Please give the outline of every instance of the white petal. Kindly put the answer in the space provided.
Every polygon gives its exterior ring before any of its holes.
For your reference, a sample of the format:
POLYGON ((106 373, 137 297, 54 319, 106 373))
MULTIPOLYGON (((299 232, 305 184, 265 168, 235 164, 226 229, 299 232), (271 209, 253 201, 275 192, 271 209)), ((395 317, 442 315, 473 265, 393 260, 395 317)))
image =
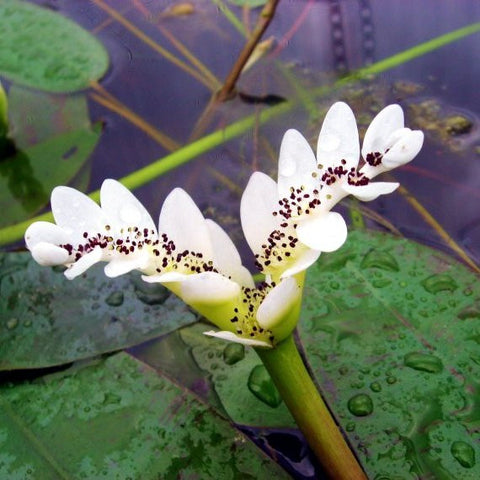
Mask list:
POLYGON ((219 274, 212 272, 206 272, 189 276, 181 283, 181 298, 187 303, 193 306, 197 304, 214 305, 220 305, 230 301, 238 296, 240 292, 240 286, 236 283, 219 274))
POLYGON ((362 201, 371 201, 377 198, 378 196, 391 193, 397 189, 400 183, 394 182, 373 182, 369 184, 361 186, 353 186, 347 184, 343 186, 344 190, 349 194, 353 195, 357 198, 362 201))
POLYGON ((367 154, 377 152, 383 153, 387 147, 386 148, 387 141, 391 134, 396 130, 403 128, 404 122, 403 110, 398 104, 391 104, 380 111, 372 121, 366 131, 362 147, 362 154, 363 158, 366 158, 367 154))
POLYGON ((137 227, 142 230, 148 228, 149 232, 153 230, 156 235, 156 227, 149 213, 141 203, 129 190, 116 180, 110 179, 106 179, 102 185, 100 194, 101 200, 101 206, 106 215, 111 223, 118 228, 125 226, 137 227))
POLYGON ((25 233, 25 242, 28 249, 31 250, 37 243, 50 243, 56 245, 58 245, 70 243, 70 238, 64 229, 52 223, 40 221, 32 223, 27 229, 25 233))
POLYGON ((213 261, 216 268, 223 274, 243 286, 253 288, 254 284, 253 278, 248 271, 242 264, 240 254, 232 241, 228 235, 218 224, 211 220, 207 219, 206 223, 210 233, 210 237, 213 249, 213 261))
POLYGON ((269 292, 257 310, 256 318, 260 326, 265 329, 271 329, 278 325, 283 320, 287 320, 286 317, 293 308, 303 292, 294 277, 288 277, 282 281, 269 292))
POLYGON ((246 345, 249 345, 255 347, 263 347, 272 348, 272 345, 270 343, 258 340, 247 338, 240 337, 229 331, 208 331, 204 333, 205 335, 218 338, 229 341, 246 345))
POLYGON ((146 270, 152 258, 147 251, 142 251, 135 254, 126 256, 127 255, 120 255, 113 259, 105 266, 104 271, 106 276, 112 278, 125 274, 133 270, 146 270))
POLYGON ((337 102, 329 109, 324 120, 319 136, 317 146, 317 162, 325 168, 340 165, 341 159, 346 160, 345 168, 357 167, 359 159, 359 149, 360 151, 358 132, 356 121, 353 112, 347 104, 342 102, 337 102))
POLYGON ((56 223, 66 231, 71 237, 72 243, 83 243, 83 232, 87 232, 90 236, 105 231, 105 226, 108 222, 99 205, 82 193, 72 188, 63 186, 58 186, 52 191, 51 200, 52 213, 53 213, 56 223))
POLYGON ((389 170, 405 164, 409 162, 418 154, 422 147, 424 139, 424 135, 422 131, 417 130, 413 131, 410 131, 401 137, 384 156, 382 160, 382 165, 389 170))
POLYGON ((266 175, 260 172, 255 172, 251 176, 242 196, 240 210, 241 222, 243 231, 248 244, 254 253, 258 253, 262 251, 261 245, 265 243, 270 233, 279 227, 280 222, 278 216, 274 216, 273 212, 279 209, 277 186, 276 182, 266 175))
POLYGON ((343 218, 339 213, 333 212, 329 212, 319 216, 311 218, 305 221, 300 222, 296 230, 300 241, 312 249, 327 252, 335 251, 343 245, 347 237, 347 227, 343 218))
POLYGON ((164 202, 161 211, 159 221, 159 232, 167 234, 168 238, 174 242, 177 253, 186 250, 197 253, 202 253, 207 261, 212 258, 212 250, 208 228, 205 222, 203 215, 191 197, 182 188, 175 188, 167 197, 164 202))
POLYGON ((302 134, 296 130, 290 129, 285 134, 282 140, 279 156, 278 173, 278 196, 280 199, 290 196, 292 186, 295 189, 304 187, 308 191, 313 190, 317 184, 317 180, 312 177, 312 172, 317 172, 317 162, 313 151, 309 144, 302 134))
POLYGON ((151 275, 142 275, 142 280, 148 283, 164 283, 166 284, 171 283, 175 283, 184 281, 190 275, 176 272, 167 272, 159 274, 151 275))
POLYGON ((88 253, 84 255, 65 271, 65 276, 70 280, 80 275, 86 271, 90 267, 104 259, 104 253, 101 248, 97 247, 95 249, 88 253))
POLYGON ((321 252, 313 249, 309 249, 304 252, 296 257, 294 263, 282 273, 281 278, 292 276, 305 270, 313 264, 320 256, 321 252))
POLYGON ((34 246, 30 248, 32 256, 36 262, 43 266, 49 266, 60 265, 64 264, 68 261, 69 257, 68 252, 64 249, 53 244, 44 242, 37 242, 34 246))

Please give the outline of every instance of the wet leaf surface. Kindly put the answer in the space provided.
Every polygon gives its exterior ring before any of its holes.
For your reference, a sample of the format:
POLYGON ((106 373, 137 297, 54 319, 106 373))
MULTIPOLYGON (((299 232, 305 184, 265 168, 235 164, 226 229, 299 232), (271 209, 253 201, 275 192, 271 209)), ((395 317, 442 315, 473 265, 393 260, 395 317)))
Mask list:
POLYGON ((299 334, 306 356, 326 399, 349 438, 371 478, 402 478, 477 479, 480 474, 480 396, 479 337, 480 297, 478 277, 448 257, 412 242, 385 235, 356 231, 350 233, 348 243, 337 253, 326 255, 309 272, 302 319, 299 334), (331 271, 336 259, 342 259, 342 266, 331 271))
POLYGON ((59 270, 38 266, 28 253, 2 253, 0 259, 0 370, 38 368, 62 364, 131 346, 164 334, 195 321, 195 317, 180 300, 169 294, 161 285, 147 284, 141 280, 140 275, 133 273, 113 280, 106 277, 100 264, 94 267, 81 277, 69 282, 59 270))
POLYGON ((164 377, 160 377, 152 370, 126 354, 119 353, 103 361, 72 372, 64 372, 30 382, 6 385, 1 388, 0 477, 12 479, 56 478, 155 479, 189 479, 208 478, 225 479, 290 478, 274 461, 269 459, 239 431, 191 394, 164 377))
POLYGON ((9 136, 17 149, 7 157, 0 160, 0 207, 3 213, 0 219, 0 228, 26 220, 48 204, 51 191, 55 186, 68 184, 84 190, 88 184, 90 173, 89 159, 101 136, 101 124, 91 125, 85 96, 80 94, 68 97, 33 91, 17 86, 12 86, 9 90, 10 115, 9 136))
POLYGON ((2 0, 0 7, 0 29, 2 33, 0 44, 0 73, 9 79, 27 86, 49 91, 58 92, 74 91, 87 88, 90 82, 100 79, 108 68, 109 61, 107 52, 101 43, 93 36, 74 22, 48 9, 39 7, 22 1, 12 0, 2 0))

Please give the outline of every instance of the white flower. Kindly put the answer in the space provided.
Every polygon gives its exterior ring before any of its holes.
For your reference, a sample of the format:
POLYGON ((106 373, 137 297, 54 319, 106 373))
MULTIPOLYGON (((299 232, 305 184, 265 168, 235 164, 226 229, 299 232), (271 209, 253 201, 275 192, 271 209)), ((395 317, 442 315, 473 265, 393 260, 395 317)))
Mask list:
POLYGON ((163 284, 219 328, 220 332, 209 332, 208 334, 238 342, 258 346, 271 347, 292 331, 296 324, 301 301, 302 287, 292 278, 278 284, 264 283, 256 287, 250 274, 242 265, 240 255, 231 240, 221 227, 211 220, 205 219, 191 198, 182 189, 175 189, 164 202, 160 215, 159 230, 167 233, 169 241, 175 246, 175 250, 186 254, 182 263, 188 268, 162 269, 155 274, 143 276, 144 281, 152 283, 159 282, 163 284), (197 267, 205 261, 207 266, 197 267), (201 258, 197 259, 200 251, 201 258))
POLYGON ((71 280, 97 262, 106 261, 105 272, 111 278, 135 269, 144 273, 143 279, 148 282, 158 282, 163 284, 222 330, 208 334, 256 346, 270 347, 290 333, 297 322, 301 299, 302 286, 293 277, 277 284, 265 283, 256 288, 251 275, 243 265, 236 247, 221 227, 211 220, 205 219, 189 195, 181 189, 175 189, 167 196, 161 210, 158 231, 144 207, 125 187, 113 180, 105 180, 101 189, 101 207, 81 192, 67 187, 56 187, 52 193, 51 204, 56 223, 36 222, 26 230, 25 241, 34 259, 42 265, 67 265, 65 275, 71 280))
POLYGON ((108 262, 105 271, 107 276, 114 277, 135 269, 148 271, 153 268, 151 250, 145 247, 158 241, 157 230, 149 214, 138 200, 124 187, 119 183, 110 179, 104 181, 101 190, 101 207, 87 196, 72 188, 61 186, 54 189, 51 196, 51 207, 56 224, 45 222, 36 222, 29 226, 25 234, 25 242, 34 259, 41 265, 65 265, 69 267, 64 274, 71 280, 81 274, 94 264, 103 261, 108 262))
POLYGON ((313 263, 322 252, 331 252, 341 247, 347 236, 347 228, 342 215, 330 210, 349 193, 364 201, 370 201, 381 195, 393 192, 400 185, 395 182, 369 182, 376 175, 406 163, 413 159, 420 150, 423 143, 423 133, 405 128, 402 108, 398 105, 391 105, 382 110, 373 120, 366 133, 362 151, 365 161, 360 165, 360 149, 357 125, 352 110, 344 102, 337 102, 328 110, 318 138, 316 158, 307 140, 297 131, 292 128, 285 133, 280 149, 278 173, 278 184, 263 174, 256 172, 252 175, 242 198, 241 211, 242 226, 247 240, 257 259, 257 264, 263 272, 275 278, 280 278, 300 272, 313 263))

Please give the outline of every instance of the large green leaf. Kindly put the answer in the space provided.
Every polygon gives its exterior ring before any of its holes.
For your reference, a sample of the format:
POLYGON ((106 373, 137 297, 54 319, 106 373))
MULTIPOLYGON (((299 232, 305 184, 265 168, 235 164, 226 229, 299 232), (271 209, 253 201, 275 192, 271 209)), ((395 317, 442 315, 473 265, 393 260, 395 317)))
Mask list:
POLYGON ((87 88, 90 82, 101 78, 108 67, 108 55, 103 45, 90 34, 75 23, 52 11, 23 1, 13 0, 2 0, 0 7, 0 74, 15 82, 40 89, 57 92, 74 91, 87 88))
POLYGON ((51 190, 58 185, 71 184, 73 178, 76 188, 85 188, 84 182, 89 178, 88 159, 99 140, 101 132, 101 124, 91 127, 85 95, 65 96, 34 92, 24 88, 14 86, 9 90, 10 114, 9 135, 15 144, 17 150, 11 157, 0 160, 0 208, 2 212, 0 219, 0 228, 26 220, 48 204, 51 190))
POLYGON ((66 184, 79 170, 86 161, 93 150, 100 136, 100 129, 98 125, 94 130, 85 129, 67 133, 18 152, 13 157, 0 161, 0 209, 2 213, 0 217, 0 228, 16 222, 27 219, 48 203, 51 191, 56 185, 66 184))
POLYGON ((161 335, 194 321, 195 317, 183 303, 158 284, 148 284, 142 281, 139 275, 134 273, 113 280, 106 277, 101 266, 97 265, 81 277, 69 282, 59 270, 39 266, 31 258, 29 253, 1 253, 0 261, 0 369, 37 368, 61 364, 130 346, 161 335))
POLYGON ((212 327, 200 322, 183 328, 169 336, 135 349, 133 353, 138 358, 161 371, 167 371, 169 375, 189 388, 196 391, 200 385, 199 394, 220 412, 225 412, 235 423, 249 426, 266 427, 295 427, 294 421, 278 393, 274 385, 253 349, 202 335, 212 327))
MULTIPOLYGON (((339 251, 324 255, 309 269, 302 316, 298 330, 301 348, 326 400, 371 478, 380 479, 480 479, 480 289, 477 276, 450 257, 408 240, 373 232, 352 231, 347 242, 339 251)), ((239 346, 204 337, 205 326, 195 325, 183 329, 170 350, 161 347, 168 341, 164 339, 145 350, 136 352, 141 359, 180 379, 197 375, 217 394, 203 397, 217 408, 222 408, 235 422, 252 426, 287 426, 292 422, 288 412, 259 400, 249 387, 250 373, 260 363, 252 351, 239 346), (168 352, 171 358, 191 358, 181 362, 172 362, 163 356, 168 352), (191 348, 186 353, 185 344, 191 348)), ((266 399, 270 398, 268 381, 264 379, 266 399)), ((189 378, 188 386, 196 385, 194 378, 189 378)))
POLYGON ((357 454, 372 478, 398 478, 479 479, 480 472, 480 290, 477 276, 451 259, 433 250, 392 236, 352 231, 346 245, 338 252, 324 256, 309 272, 302 322, 299 328, 300 336, 308 360, 325 397, 348 436, 357 454))
POLYGON ((18 150, 23 150, 62 134, 91 128, 91 124, 86 95, 82 92, 74 94, 62 95, 33 90, 17 85, 11 85, 8 91, 9 113, 9 134, 18 150))
POLYGON ((188 392, 127 355, 120 353, 104 361, 73 372, 65 372, 31 382, 5 386, 0 389, 0 477, 11 480, 73 478, 100 479, 143 479, 229 479, 290 478, 287 474, 253 445, 243 434, 188 392))

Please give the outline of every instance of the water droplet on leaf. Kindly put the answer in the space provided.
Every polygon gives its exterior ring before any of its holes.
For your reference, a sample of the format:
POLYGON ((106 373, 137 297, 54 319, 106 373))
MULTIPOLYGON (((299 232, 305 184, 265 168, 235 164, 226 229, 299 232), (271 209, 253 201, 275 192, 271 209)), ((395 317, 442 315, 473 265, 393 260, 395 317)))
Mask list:
POLYGON ((374 392, 380 392, 382 389, 381 384, 378 382, 372 382, 370 385, 371 390, 374 392))
POLYGON ((274 384, 266 368, 262 365, 258 365, 252 369, 248 381, 248 389, 260 400, 273 408, 277 407, 281 404, 282 400, 279 393, 274 384))
POLYGON ((345 427, 348 432, 351 432, 355 430, 355 424, 354 422, 350 422, 348 423, 347 423, 346 427, 345 427))
POLYGON ((423 371, 431 373, 438 373, 443 370, 443 366, 442 362, 439 358, 435 356, 430 354, 426 354, 419 352, 412 352, 404 356, 404 364, 409 367, 416 370, 423 371))
POLYGON ((16 318, 9 318, 11 319, 7 320, 6 325, 7 329, 12 330, 16 328, 18 324, 18 319, 16 318))
POLYGON ((372 249, 366 254, 361 263, 361 268, 377 268, 388 271, 400 271, 399 266, 396 260, 390 253, 376 249, 372 249))
POLYGON ((452 443, 451 448, 451 454, 463 467, 468 468, 472 468, 475 464, 475 451, 470 445, 465 442, 461 441, 457 441, 452 443))
POLYGON ((118 404, 121 402, 121 398, 120 396, 110 392, 105 394, 103 402, 104 405, 117 404, 118 404))
POLYGON ((392 376, 388 376, 386 380, 388 384, 393 385, 391 384, 395 384, 397 380, 396 377, 392 376))
POLYGON ((245 350, 244 345, 235 343, 230 343, 224 348, 223 352, 223 356, 224 362, 228 365, 232 365, 240 361, 244 358, 245 354, 245 350))
POLYGON ((390 283, 391 285, 391 280, 387 278, 382 278, 384 279, 375 279, 372 281, 372 285, 376 288, 382 288, 388 286, 390 283))
POLYGON ((458 287, 455 281, 450 275, 446 274, 435 274, 428 277, 421 282, 422 285, 425 289, 427 291, 434 294, 443 291, 455 291, 458 287))
POLYGON ((366 394, 359 394, 350 398, 348 402, 348 408, 351 413, 356 416, 365 416, 370 415, 373 411, 373 403, 371 398, 366 394))
POLYGON ((105 301, 108 305, 113 306, 119 306, 123 304, 124 299, 124 295, 122 291, 113 291, 105 300, 105 301))
POLYGON ((135 293, 138 299, 144 303, 148 305, 156 305, 163 304, 167 299, 170 295, 170 292, 162 285, 158 283, 149 283, 145 282, 139 277, 132 279, 135 287, 135 293))

